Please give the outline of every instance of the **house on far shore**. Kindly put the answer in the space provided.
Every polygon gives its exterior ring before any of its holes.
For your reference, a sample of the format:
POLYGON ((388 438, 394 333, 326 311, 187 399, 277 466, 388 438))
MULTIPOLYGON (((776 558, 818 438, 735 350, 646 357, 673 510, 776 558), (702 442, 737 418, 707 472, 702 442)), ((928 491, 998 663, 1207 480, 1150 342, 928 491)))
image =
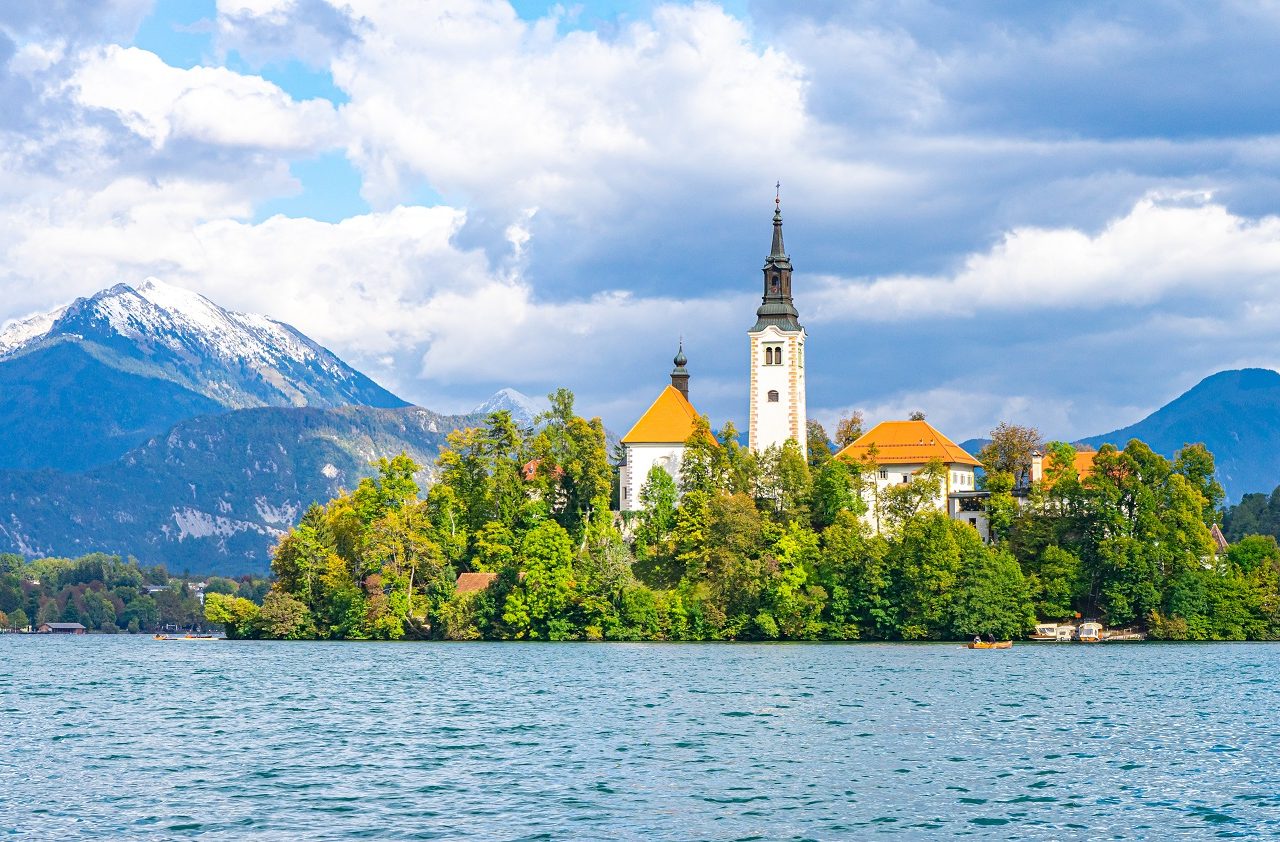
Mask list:
POLYGON ((37 627, 37 632, 45 634, 76 634, 81 635, 86 634, 86 627, 79 623, 42 623, 37 627))
POLYGON ((457 575, 456 586, 456 593, 463 594, 480 592, 486 590, 498 578, 498 574, 493 572, 465 572, 457 575))

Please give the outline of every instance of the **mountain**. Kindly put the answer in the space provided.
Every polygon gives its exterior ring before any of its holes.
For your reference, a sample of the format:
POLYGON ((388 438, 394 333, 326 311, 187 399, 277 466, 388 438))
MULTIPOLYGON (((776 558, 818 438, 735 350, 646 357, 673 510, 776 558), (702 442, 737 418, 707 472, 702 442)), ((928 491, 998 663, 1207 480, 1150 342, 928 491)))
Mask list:
POLYGON ((94 550, 133 555, 146 564, 164 563, 170 570, 233 575, 268 572, 270 548, 312 502, 323 502, 373 472, 369 462, 404 451, 426 467, 419 479, 424 485, 448 431, 480 421, 474 416, 443 416, 418 407, 390 408, 350 406, 338 408, 256 408, 190 418, 110 463, 85 472, 0 470, 0 551, 32 555, 77 555, 94 550))
POLYGON ((1171 457, 1186 444, 1202 443, 1214 454, 1218 477, 1230 501, 1237 501, 1248 492, 1269 492, 1280 483, 1280 374, 1271 369, 1225 370, 1205 378, 1199 384, 1137 423, 1118 430, 1084 439, 1083 443, 1096 447, 1108 442, 1122 448, 1130 439, 1139 438, 1161 454, 1171 457))
POLYGON ((389 408, 407 404, 289 325, 262 316, 228 311, 195 293, 150 279, 135 288, 123 283, 53 311, 9 324, 0 334, 0 423, 7 434, 0 439, 0 468, 79 470, 107 463, 184 419, 198 414, 253 407, 334 407, 353 404, 389 408))
POLYGON ((491 413, 506 410, 517 424, 523 426, 532 425, 536 416, 547 410, 550 404, 544 399, 534 399, 512 388, 504 388, 473 409, 470 414, 483 418, 491 413))

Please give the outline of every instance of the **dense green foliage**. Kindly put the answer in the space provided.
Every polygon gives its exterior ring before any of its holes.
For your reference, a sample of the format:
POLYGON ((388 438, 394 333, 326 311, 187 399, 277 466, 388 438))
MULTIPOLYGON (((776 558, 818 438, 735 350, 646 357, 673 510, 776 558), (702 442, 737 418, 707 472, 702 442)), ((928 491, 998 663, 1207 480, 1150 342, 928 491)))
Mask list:
MULTIPOLYGON (((28 561, 17 555, 0 554, 0 629, 24 630, 46 622, 79 622, 91 631, 128 632, 193 629, 205 622, 204 610, 195 591, 196 580, 186 577, 171 577, 162 566, 140 568, 136 561, 95 552, 75 559, 45 558, 28 561)), ((245 577, 239 581, 214 577, 203 584, 206 595, 234 594, 248 601, 261 602, 268 590, 267 581, 245 577)))
POLYGON ((1040 618, 1058 620, 1077 614, 1098 617, 1113 626, 1143 626, 1157 639, 1272 639, 1280 637, 1280 555, 1274 540, 1249 539, 1217 554, 1209 530, 1219 515, 1224 492, 1214 478, 1213 456, 1201 445, 1187 446, 1171 461, 1135 439, 1122 450, 1105 444, 1095 456, 1092 470, 1082 479, 1074 473, 1072 447, 1061 443, 1049 443, 1045 481, 1033 484, 1021 505, 1011 505, 1013 484, 1008 474, 988 474, 987 485, 994 491, 990 510, 1003 513, 997 532, 1023 568, 1040 618))
POLYGON ((1246 494, 1237 505, 1228 507, 1223 514, 1222 529, 1227 539, 1234 542, 1251 535, 1268 535, 1280 539, 1280 486, 1269 494, 1257 493, 1246 494))
MULTIPOLYGON (((995 439, 1010 469, 986 476, 997 540, 985 544, 976 530, 935 510, 946 469, 929 465, 906 483, 875 491, 867 466, 834 459, 828 446, 811 447, 808 460, 794 443, 756 455, 739 446, 731 424, 715 439, 704 419, 687 442, 678 480, 655 467, 640 493, 644 510, 623 517, 610 512, 611 478, 602 425, 574 415, 572 395, 561 390, 537 428, 520 430, 503 411, 489 416, 484 426, 455 432, 437 463, 438 479, 422 498, 414 478, 420 467, 406 456, 378 462, 378 474, 307 514, 274 550, 275 589, 260 606, 231 595, 209 595, 207 616, 238 637, 395 639, 400 638, 571 640, 925 640, 1023 636, 1038 618, 1056 620, 1084 614, 1113 625, 1148 625, 1155 636, 1173 638, 1271 637, 1280 628, 1277 545, 1253 539, 1215 557, 1208 529, 1221 498, 1208 451, 1192 446, 1171 463, 1139 442, 1102 450, 1089 477, 1053 468, 1045 481, 1026 486, 1027 431, 1006 427, 995 439), (455 589, 460 573, 492 573, 488 587, 455 589)), ((1072 465, 1070 447, 1054 443, 1059 465, 1072 465)), ((811 445, 826 441, 820 429, 810 431, 811 445)))
POLYGON ((875 536, 864 522, 863 467, 832 460, 829 446, 815 447, 810 462, 793 443, 757 456, 740 447, 730 424, 714 439, 705 420, 689 440, 678 483, 662 470, 651 471, 642 493, 645 510, 625 519, 609 511, 612 478, 602 424, 575 416, 571 394, 553 394, 551 410, 535 430, 518 430, 506 413, 491 414, 483 427, 455 432, 438 462, 438 480, 421 499, 413 477, 419 467, 406 457, 379 462, 377 475, 308 514, 274 551, 275 590, 261 608, 228 596, 208 596, 208 617, 236 636, 348 638, 571 639, 928 639, 1021 634, 1034 621, 1027 582, 1008 552, 984 545, 971 528, 930 510, 922 502, 937 491, 942 471, 934 467, 914 483, 872 504, 888 526, 887 536, 875 536), (461 594, 454 587, 462 572, 488 572, 497 577, 487 588, 461 594))

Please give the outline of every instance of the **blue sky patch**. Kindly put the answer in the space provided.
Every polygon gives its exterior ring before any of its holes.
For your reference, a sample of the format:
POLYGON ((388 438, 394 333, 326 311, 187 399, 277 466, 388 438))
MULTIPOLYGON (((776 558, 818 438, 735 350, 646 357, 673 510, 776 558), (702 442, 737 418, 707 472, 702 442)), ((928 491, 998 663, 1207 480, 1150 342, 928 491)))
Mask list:
POLYGON ((362 181, 359 173, 342 152, 334 151, 313 158, 294 160, 290 165, 290 173, 303 184, 301 192, 294 196, 273 199, 259 206, 254 219, 255 223, 279 214, 294 218, 307 217, 329 222, 337 222, 348 217, 370 212, 369 206, 360 195, 362 181))

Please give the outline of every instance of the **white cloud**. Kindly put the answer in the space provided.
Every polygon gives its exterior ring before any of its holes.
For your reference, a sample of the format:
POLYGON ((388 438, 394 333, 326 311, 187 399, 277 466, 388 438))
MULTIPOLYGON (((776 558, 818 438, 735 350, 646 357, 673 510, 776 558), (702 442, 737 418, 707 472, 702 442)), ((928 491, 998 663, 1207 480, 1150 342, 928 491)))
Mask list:
POLYGON ((259 77, 242 75, 220 67, 175 68, 166 64, 155 54, 136 48, 122 48, 114 45, 88 51, 70 84, 80 105, 113 110, 130 130, 150 141, 158 149, 172 137, 183 137, 215 145, 301 151, 327 147, 334 142, 338 119, 331 102, 319 99, 296 102, 275 85, 259 77))
POLYGON ((1280 217, 1270 216, 1254 221, 1234 214, 1206 194, 1152 195, 1143 198, 1125 215, 1092 234, 1072 228, 1018 228, 1007 233, 991 250, 967 256, 956 273, 934 276, 891 276, 869 279, 821 278, 814 321, 853 319, 877 321, 927 319, 941 315, 968 316, 993 312, 1020 312, 1067 308, 1093 309, 1117 305, 1143 306, 1180 293, 1210 294, 1221 290, 1228 278, 1233 298, 1270 300, 1280 276, 1280 217))
MULTIPOLYGON (((362 22, 359 38, 346 44, 332 63, 333 79, 351 98, 342 110, 353 128, 353 156, 365 172, 367 197, 379 203, 394 202, 425 180, 442 190, 463 192, 488 207, 511 211, 537 204, 557 212, 589 214, 626 196, 649 194, 680 178, 766 181, 782 165, 802 162, 812 127, 805 110, 803 68, 782 52, 754 47, 743 23, 712 4, 658 6, 649 22, 630 24, 611 41, 591 32, 557 33, 551 19, 533 25, 519 20, 506 2, 451 0, 426 5, 357 0, 349 8, 362 22)), ((877 174, 868 169, 852 173, 857 179, 877 174)), ((837 164, 829 178, 848 177, 837 164)), ((798 169, 816 172, 818 161, 798 169)))

